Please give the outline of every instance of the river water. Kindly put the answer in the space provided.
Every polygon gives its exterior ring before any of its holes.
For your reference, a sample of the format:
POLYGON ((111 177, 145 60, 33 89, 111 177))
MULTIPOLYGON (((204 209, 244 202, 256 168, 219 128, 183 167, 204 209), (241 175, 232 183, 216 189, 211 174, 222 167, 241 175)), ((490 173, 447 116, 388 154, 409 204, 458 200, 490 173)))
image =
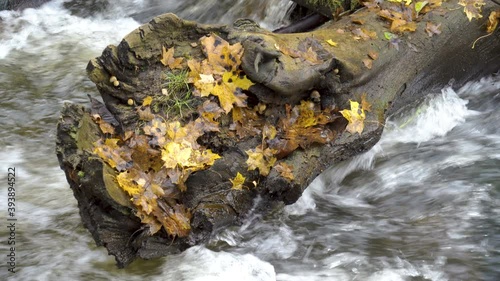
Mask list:
POLYGON ((186 18, 207 22, 229 22, 239 17, 252 17, 267 28, 279 28, 291 3, 285 0, 212 1, 138 0, 113 1, 104 11, 92 8, 73 14, 62 6, 63 0, 54 0, 41 7, 20 12, 0 12, 0 176, 2 184, 0 188, 1 251, 0 280, 281 280, 370 280, 374 281, 411 280, 500 280, 500 77, 486 77, 460 88, 446 88, 429 96, 417 109, 391 118, 379 143, 366 153, 334 166, 315 180, 297 203, 267 216, 254 215, 242 226, 227 229, 215 236, 208 245, 194 247, 179 255, 148 261, 137 261, 121 271, 103 248, 97 248, 89 233, 82 226, 75 200, 58 165, 54 150, 56 122, 63 102, 87 103, 86 93, 96 95, 95 86, 86 78, 85 67, 89 59, 98 55, 109 44, 117 44, 123 36, 156 14, 172 11, 186 18), (7 212, 7 171, 10 166, 16 168, 16 253, 16 274, 7 272, 6 216, 7 212))

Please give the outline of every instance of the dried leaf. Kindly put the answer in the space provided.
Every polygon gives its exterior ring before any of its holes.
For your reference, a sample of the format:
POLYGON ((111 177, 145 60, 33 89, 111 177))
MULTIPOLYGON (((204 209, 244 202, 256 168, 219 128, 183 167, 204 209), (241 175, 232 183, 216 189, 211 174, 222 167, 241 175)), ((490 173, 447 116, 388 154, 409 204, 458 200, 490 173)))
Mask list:
POLYGON ((273 166, 277 159, 273 156, 276 151, 268 148, 264 150, 259 147, 258 148, 245 151, 249 157, 246 162, 248 166, 248 170, 252 170, 259 169, 259 173, 263 176, 267 176, 270 172, 270 168, 273 166))
POLYGON ((168 169, 174 169, 179 168, 188 169, 191 171, 195 171, 202 170, 208 167, 213 165, 216 160, 221 157, 210 150, 197 149, 193 149, 190 143, 184 142, 180 143, 172 142, 168 142, 162 150, 162 159, 164 162, 164 167, 168 169))
POLYGON ((300 147, 305 148, 311 144, 315 143, 319 143, 323 144, 332 141, 336 134, 323 126, 335 120, 336 118, 331 111, 327 109, 320 111, 313 102, 307 101, 302 101, 300 105, 293 107, 293 109, 289 106, 286 107, 286 118, 280 118, 277 137, 272 140, 267 141, 269 147, 277 151, 276 156, 280 158, 284 157, 300 147))
POLYGON ((94 153, 96 154, 104 161, 113 168, 115 168, 119 171, 123 171, 130 167, 131 157, 131 152, 129 148, 125 146, 118 146, 119 139, 107 139, 104 141, 99 139, 94 145, 94 153))
POLYGON ((234 179, 230 179, 230 181, 232 184, 232 189, 238 190, 242 190, 243 186, 244 183, 246 179, 241 173, 237 172, 237 174, 234 179))
POLYGON ((154 210, 153 214, 166 230, 169 235, 184 237, 188 235, 191 229, 190 222, 192 216, 189 210, 184 205, 178 204, 173 205, 175 206, 170 206, 163 202, 164 201, 159 201, 158 204, 160 207, 154 210))
POLYGON ((247 96, 240 91, 242 90, 246 90, 253 84, 246 76, 240 77, 230 72, 224 72, 222 79, 222 83, 217 83, 213 88, 211 93, 219 98, 219 103, 226 113, 229 113, 233 107, 233 103, 240 107, 246 107, 246 102, 247 96))
POLYGON ((487 27, 487 33, 493 33, 496 29, 498 25, 500 18, 500 10, 496 10, 491 12, 488 18, 487 27))
POLYGON ((484 0, 459 0, 458 4, 464 7, 464 12, 469 20, 470 22, 474 18, 478 18, 476 19, 482 18, 482 16, 481 12, 482 8, 485 4, 484 0))
POLYGON ((163 146, 163 145, 166 141, 165 136, 167 131, 167 127, 162 118, 156 117, 154 119, 147 123, 147 125, 143 127, 144 132, 145 134, 153 137, 151 144, 158 146, 163 146))
POLYGON ((371 112, 371 104, 367 102, 366 97, 367 97, 367 93, 363 93, 361 97, 361 106, 362 110, 371 112))
POLYGON ((241 58, 243 54, 243 50, 242 45, 238 43, 231 45, 226 41, 220 37, 214 34, 209 35, 211 36, 206 36, 200 39, 200 44, 201 42, 203 52, 207 58, 207 64, 214 70, 210 73, 202 72, 199 73, 208 74, 221 74, 228 71, 229 72, 236 71, 241 63, 241 58))
POLYGON ((364 59, 362 61, 365 67, 369 69, 372 69, 373 64, 373 60, 372 60, 368 58, 364 59))
POLYGON ((301 52, 297 50, 290 48, 283 44, 284 45, 275 44, 274 47, 283 54, 293 58, 297 58, 301 57, 301 52))
POLYGON ((363 25, 365 22, 366 21, 360 18, 354 18, 350 20, 352 21, 351 22, 355 24, 363 25))
POLYGON ((442 23, 440 23, 436 25, 430 22, 428 22, 427 21, 425 30, 430 38, 431 37, 434 35, 439 35, 441 32, 440 28, 441 24, 442 23))
POLYGON ((428 4, 428 1, 419 1, 415 3, 415 11, 417 12, 417 16, 423 8, 428 4))
POLYGON ((100 120, 96 123, 98 123, 101 130, 103 134, 109 134, 114 135, 115 133, 115 128, 110 124, 106 122, 102 119, 98 119, 100 120))
POLYGON ((374 51, 370 51, 369 50, 368 55, 372 60, 377 60, 379 55, 380 54, 374 51))
POLYGON ((162 57, 161 62, 164 66, 168 66, 171 69, 182 68, 182 66, 183 58, 174 58, 174 47, 170 48, 167 52, 166 47, 162 46, 162 57))
POLYGON ((416 30, 417 26, 415 22, 408 22, 405 20, 395 19, 397 20, 392 21, 390 29, 392 33, 393 32, 402 33, 408 31, 413 32, 416 30))
POLYGON ((281 176, 291 181, 295 180, 294 179, 293 170, 293 166, 287 164, 283 162, 282 162, 278 164, 273 168, 278 172, 279 172, 281 176))
POLYGON ((363 5, 369 9, 372 9, 379 8, 378 2, 376 1, 370 0, 372 1, 368 1, 362 2, 363 5))
POLYGON ((136 110, 139 116, 139 119, 145 121, 150 121, 154 119, 155 117, 151 110, 151 107, 147 106, 148 107, 137 107, 136 110))
POLYGON ((263 140, 267 139, 270 140, 274 139, 276 137, 277 131, 275 127, 273 125, 269 124, 265 124, 262 130, 263 140))
POLYGON ((319 57, 317 52, 313 50, 312 46, 311 48, 310 46, 306 51, 301 53, 301 58, 311 63, 312 64, 320 64, 324 62, 319 58, 319 57))
POLYGON ((356 40, 361 40, 359 39, 367 40, 372 39, 374 35, 376 37, 376 32, 375 35, 372 33, 374 32, 370 32, 360 28, 356 28, 351 31, 352 32, 354 36, 353 38, 356 40))
POLYGON ((356 133, 356 132, 361 135, 362 132, 364 128, 364 123, 365 117, 366 117, 363 109, 359 107, 359 103, 354 101, 350 101, 350 105, 351 109, 349 110, 346 109, 339 112, 347 119, 348 123, 346 130, 352 134, 356 133))
POLYGON ((230 127, 231 130, 236 130, 236 134, 241 138, 246 138, 244 137, 259 135, 264 124, 264 120, 258 116, 256 112, 247 108, 241 108, 237 107, 232 110, 232 115, 233 123, 230 127))

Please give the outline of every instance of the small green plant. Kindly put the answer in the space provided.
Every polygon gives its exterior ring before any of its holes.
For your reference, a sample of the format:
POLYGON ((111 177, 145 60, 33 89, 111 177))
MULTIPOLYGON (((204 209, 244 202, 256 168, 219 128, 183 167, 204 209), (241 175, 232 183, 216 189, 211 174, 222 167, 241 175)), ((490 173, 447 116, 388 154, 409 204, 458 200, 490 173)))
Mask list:
POLYGON ((153 111, 157 113, 161 111, 168 117, 172 114, 181 118, 182 118, 188 114, 185 113, 191 111, 194 101, 192 94, 191 88, 188 83, 188 70, 182 70, 178 72, 168 72, 164 74, 164 82, 162 85, 162 95, 153 102, 152 107, 153 111))

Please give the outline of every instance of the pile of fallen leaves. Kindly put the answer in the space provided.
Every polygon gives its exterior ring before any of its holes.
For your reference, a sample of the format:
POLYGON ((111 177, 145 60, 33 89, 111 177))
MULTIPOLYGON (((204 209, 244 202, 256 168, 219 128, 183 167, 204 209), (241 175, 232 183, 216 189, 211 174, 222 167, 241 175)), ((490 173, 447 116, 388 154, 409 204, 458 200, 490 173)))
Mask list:
MULTIPOLYGON (((278 175, 289 181, 294 181, 293 167, 280 160, 299 148, 305 148, 313 144, 324 144, 334 141, 336 134, 328 125, 341 116, 334 108, 321 109, 319 103, 306 100, 297 105, 285 105, 278 109, 281 117, 272 124, 266 118, 267 105, 262 102, 249 107, 245 91, 254 84, 245 76, 240 67, 243 50, 242 45, 238 43, 232 45, 217 35, 210 35, 202 38, 191 46, 200 46, 205 56, 203 60, 186 60, 182 57, 174 57, 175 49, 163 47, 160 62, 173 74, 188 70, 186 81, 195 98, 199 101, 196 109, 192 110, 191 118, 173 118, 150 108, 159 100, 170 94, 165 88, 154 97, 148 96, 137 106, 134 101, 129 100, 129 105, 134 106, 140 121, 137 129, 115 134, 112 126, 94 114, 96 120, 105 136, 94 144, 94 153, 113 169, 114 173, 110 175, 114 182, 128 195, 137 215, 143 223, 149 226, 151 236, 164 228, 169 235, 182 237, 189 234, 191 213, 180 201, 180 194, 188 188, 185 183, 189 176, 194 172, 210 168, 221 156, 200 144, 199 138, 207 134, 220 133, 223 126, 219 123, 222 117, 230 120, 223 133, 236 141, 260 136, 261 142, 257 147, 247 150, 247 170, 237 172, 233 179, 228 179, 232 184, 232 189, 239 190, 251 187, 255 182, 248 183, 246 177, 250 171, 257 170, 260 176, 267 176, 274 169, 278 175)), ((351 103, 351 110, 342 112, 349 122, 348 132, 361 133, 363 129, 364 111, 355 107, 355 103, 351 103)))
MULTIPOLYGON (((417 28, 417 23, 423 20, 421 16, 432 11, 438 15, 446 14, 446 10, 442 9, 443 0, 427 0, 423 1, 405 0, 388 0, 389 4, 385 3, 384 8, 379 7, 380 1, 374 0, 362 1, 364 6, 375 11, 380 17, 388 21, 391 32, 385 34, 386 39, 397 42, 398 36, 394 34, 402 34, 406 32, 414 32, 417 28)), ((459 0, 458 5, 463 6, 463 10, 469 20, 482 18, 482 8, 485 4, 484 0, 459 0)), ((487 32, 492 33, 498 25, 498 21, 500 18, 500 10, 490 12, 487 24, 487 32)), ((430 21, 426 21, 425 30, 430 37, 441 33, 441 24, 430 21)))

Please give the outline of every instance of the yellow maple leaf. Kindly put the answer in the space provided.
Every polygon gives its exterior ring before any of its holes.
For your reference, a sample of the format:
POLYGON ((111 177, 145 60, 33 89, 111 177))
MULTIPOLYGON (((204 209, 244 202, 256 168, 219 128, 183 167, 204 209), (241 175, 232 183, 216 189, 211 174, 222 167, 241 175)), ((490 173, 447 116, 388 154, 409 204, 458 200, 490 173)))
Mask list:
POLYGON ((277 130, 276 129, 273 125, 269 124, 266 123, 262 129, 263 141, 266 139, 271 140, 275 138, 277 134, 277 130))
POLYGON ((208 64, 213 68, 213 74, 221 74, 226 71, 236 71, 241 63, 241 58, 243 54, 243 48, 240 42, 233 45, 231 45, 226 41, 217 35, 211 34, 210 36, 206 36, 200 39, 201 46, 204 53, 207 58, 208 64))
POLYGON ((182 66, 183 58, 174 58, 174 47, 168 49, 168 52, 164 46, 162 46, 162 57, 161 62, 164 66, 168 66, 170 69, 181 68, 182 68, 182 66))
POLYGON ((242 90, 246 90, 253 84, 245 75, 241 78, 237 75, 230 72, 225 72, 222 77, 222 83, 215 85, 211 93, 219 98, 219 102, 223 110, 227 113, 229 113, 233 107, 233 103, 240 107, 246 107, 246 102, 247 96, 239 91, 238 92, 238 88, 242 90))
POLYGON ((232 189, 238 190, 242 190, 243 186, 244 183, 246 179, 241 173, 237 172, 237 174, 234 179, 230 179, 230 181, 232 184, 232 189))
POLYGON ((351 100, 350 105, 351 109, 349 110, 345 109, 339 112, 347 119, 348 123, 346 130, 352 134, 356 133, 361 134, 364 128, 365 113, 363 109, 359 107, 359 103, 351 100))
POLYGON ((173 142, 168 142, 162 150, 162 159, 164 162, 164 167, 170 169, 174 169, 178 167, 189 169, 193 171, 201 170, 207 167, 213 165, 216 160, 220 158, 219 154, 214 153, 210 150, 194 149, 193 148, 190 143, 186 142, 179 143, 173 142))
POLYGON ((125 146, 118 146, 119 139, 107 139, 104 141, 99 139, 94 145, 94 153, 98 155, 101 159, 113 168, 115 168, 119 171, 123 171, 127 169, 131 160, 131 152, 129 148, 125 146))
POLYGON ((189 167, 197 164, 190 161, 191 156, 194 151, 189 144, 182 144, 174 142, 168 142, 164 147, 162 151, 162 159, 164 162, 164 167, 170 169, 174 169, 179 166, 184 167, 189 167))
POLYGON ((212 74, 199 74, 197 78, 195 78, 194 83, 194 85, 197 90, 196 94, 202 97, 209 96, 210 94, 213 90, 216 83, 216 82, 212 74))
POLYGON ((316 115, 314 111, 314 103, 310 101, 301 101, 299 108, 300 115, 298 117, 297 122, 296 124, 300 127, 306 128, 309 127, 316 125, 318 122, 316 115))
POLYGON ((118 183, 121 188, 129 194, 129 196, 132 196, 140 194, 143 190, 141 186, 130 177, 128 172, 121 172, 116 178, 118 183))
POLYGON ((261 175, 266 176, 270 173, 270 168, 274 165, 277 160, 273 155, 277 151, 267 148, 263 151, 259 146, 258 148, 245 151, 249 157, 246 162, 248 166, 248 170, 254 170, 258 168, 261 175))

